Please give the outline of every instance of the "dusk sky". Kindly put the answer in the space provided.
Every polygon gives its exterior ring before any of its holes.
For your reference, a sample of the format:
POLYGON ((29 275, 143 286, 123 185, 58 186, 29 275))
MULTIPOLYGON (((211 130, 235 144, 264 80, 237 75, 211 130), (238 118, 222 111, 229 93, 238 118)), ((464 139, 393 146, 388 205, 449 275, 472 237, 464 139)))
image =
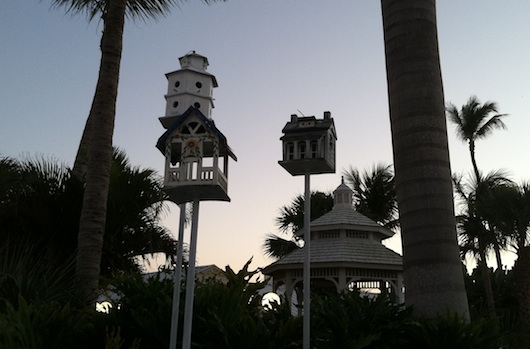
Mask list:
MULTIPOLYGON (((377 163, 392 164, 392 155, 380 1, 373 0, 246 0, 230 0, 208 6, 199 1, 184 2, 168 16, 155 21, 126 23, 114 141, 115 145, 125 150, 132 164, 155 169, 162 175, 164 158, 154 145, 165 130, 157 119, 165 113, 166 73, 179 69, 178 58, 193 50, 209 59, 209 73, 216 76, 219 87, 214 89, 215 107, 212 114, 217 126, 225 135, 239 160, 229 164, 229 202, 205 202, 201 204, 198 231, 199 237, 197 255, 199 265, 215 264, 223 269, 228 263, 237 271, 253 255, 252 269, 271 263, 261 252, 265 234, 278 232, 274 221, 281 207, 303 192, 303 177, 293 177, 276 163, 281 159, 281 130, 292 114, 321 117, 324 111, 330 111, 337 129, 337 173, 311 176, 312 190, 333 191, 339 184, 343 170, 352 166, 364 171, 377 163)), ((83 15, 65 15, 64 9, 50 9, 50 1, 12 0, 4 2, 0 14, 0 156, 20 157, 41 155, 58 160, 70 166, 73 162, 93 97, 100 61, 99 43, 102 25, 97 19, 89 23, 83 15)), ((477 164, 483 172, 505 168, 517 182, 530 181, 530 116, 530 2, 526 0, 438 0, 438 30, 445 100, 460 107, 474 94, 482 101, 492 100, 498 103, 501 113, 511 114, 505 120, 508 130, 494 132, 488 139, 477 141, 477 164)), ((452 172, 470 173, 471 167, 467 145, 456 139, 453 126, 448 126, 452 172)), ((178 208, 174 206, 163 222, 177 236, 178 208)), ((390 248, 401 251, 399 235, 387 243, 390 248)))

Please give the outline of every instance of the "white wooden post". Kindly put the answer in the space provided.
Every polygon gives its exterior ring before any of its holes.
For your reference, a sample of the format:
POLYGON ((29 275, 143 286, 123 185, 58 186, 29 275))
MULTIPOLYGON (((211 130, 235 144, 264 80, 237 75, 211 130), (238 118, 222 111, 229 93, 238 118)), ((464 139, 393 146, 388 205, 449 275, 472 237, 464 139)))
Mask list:
POLYGON ((305 190, 304 213, 304 255, 303 278, 303 349, 310 349, 310 243, 311 239, 310 232, 311 197, 310 188, 310 173, 309 171, 305 173, 305 190))
POLYGON ((174 275, 174 286, 172 310, 171 328, 170 339, 170 344, 169 349, 175 349, 177 344, 178 327, 178 323, 180 302, 180 294, 182 274, 183 248, 183 239, 186 214, 186 203, 184 203, 179 205, 180 211, 180 216, 178 237, 177 246, 177 258, 174 275))
POLYGON ((191 229, 190 246, 189 267, 186 280, 186 292, 184 322, 183 344, 182 349, 189 349, 191 345, 191 339, 194 297, 195 279, 195 264, 196 260, 197 238, 199 208, 200 201, 194 198, 193 204, 192 225, 191 229))

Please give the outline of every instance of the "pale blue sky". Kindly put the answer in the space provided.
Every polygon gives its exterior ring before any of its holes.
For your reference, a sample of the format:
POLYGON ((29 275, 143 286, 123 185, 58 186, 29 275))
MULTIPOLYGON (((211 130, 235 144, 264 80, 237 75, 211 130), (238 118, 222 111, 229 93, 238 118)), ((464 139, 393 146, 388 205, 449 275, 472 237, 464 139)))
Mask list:
MULTIPOLYGON (((281 130, 291 114, 300 110, 303 114, 321 117, 325 110, 331 111, 337 130, 337 174, 311 176, 312 190, 332 190, 339 185, 342 170, 351 165, 363 170, 377 162, 392 163, 380 1, 373 0, 261 0, 231 0, 208 7, 196 0, 183 4, 169 16, 156 22, 126 24, 114 144, 126 150, 133 164, 162 171, 164 159, 154 145, 164 130, 157 119, 165 112, 166 73, 178 69, 178 58, 192 50, 209 58, 209 71, 217 77, 220 86, 214 90, 215 106, 212 115, 221 131, 225 134, 239 161, 230 165, 229 192, 232 202, 203 202, 200 209, 198 264, 231 265, 238 270, 249 257, 254 256, 254 268, 271 262, 263 257, 261 246, 265 234, 277 231, 274 222, 278 209, 303 191, 303 178, 291 176, 276 163, 281 157, 281 130)), ((52 156, 68 164, 72 163, 92 99, 99 65, 101 24, 96 21, 89 23, 81 16, 65 15, 63 9, 51 10, 49 1, 20 0, 3 2, 0 14, 0 155, 18 157, 25 154, 52 156)), ((506 120, 508 131, 499 131, 477 145, 477 163, 482 170, 508 169, 515 180, 530 180, 530 165, 528 159, 530 120, 530 2, 523 0, 438 0, 438 24, 442 69, 446 101, 460 106, 474 93, 483 101, 497 101, 501 112, 511 114, 506 120)), ((455 139, 453 128, 449 126, 452 168, 456 172, 468 172, 471 168, 467 147, 455 139)), ((178 209, 166 219, 168 227, 177 235, 178 209)), ((399 250, 400 241, 394 238, 390 245, 399 250)))

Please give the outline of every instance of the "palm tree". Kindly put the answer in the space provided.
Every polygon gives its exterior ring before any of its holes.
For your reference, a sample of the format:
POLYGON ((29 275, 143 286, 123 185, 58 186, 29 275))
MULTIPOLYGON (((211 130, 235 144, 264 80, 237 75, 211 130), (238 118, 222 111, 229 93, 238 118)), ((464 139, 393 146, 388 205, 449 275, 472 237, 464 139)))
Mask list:
POLYGON ((344 172, 345 181, 349 186, 353 188, 354 196, 354 207, 358 212, 391 229, 396 228, 399 224, 397 217, 397 207, 394 177, 391 165, 376 164, 369 171, 365 171, 361 173, 356 169, 350 166, 348 170, 344 172))
POLYGON ((81 208, 82 190, 82 185, 71 178, 69 169, 55 161, 42 158, 34 159, 28 158, 22 161, 11 159, 4 159, 2 168, 7 171, 2 173, 0 184, 0 245, 8 245, 15 249, 24 244, 31 244, 39 255, 46 255, 53 259, 57 256, 62 256, 67 260, 75 249, 76 241, 76 228, 79 223, 79 213, 81 208))
POLYGON ((507 243, 506 235, 501 234, 498 228, 499 222, 497 214, 491 205, 494 192, 503 188, 508 188, 513 184, 502 171, 495 171, 484 176, 479 173, 479 177, 465 183, 461 175, 453 178, 455 190, 464 209, 462 214, 457 217, 457 229, 459 236, 461 251, 463 257, 469 254, 477 258, 477 263, 482 276, 487 306, 490 313, 495 314, 495 304, 491 279, 491 272, 487 264, 487 256, 490 252, 495 251, 499 269, 502 265, 500 253, 500 249, 506 247, 507 243))
MULTIPOLYGON (((479 172, 479 178, 473 178, 467 182, 464 181, 463 176, 457 174, 453 178, 454 188, 458 198, 464 210, 463 215, 457 217, 458 220, 462 217, 477 217, 477 219, 483 227, 475 231, 480 231, 482 235, 473 236, 473 239, 463 238, 467 241, 473 240, 477 242, 483 240, 479 243, 489 250, 494 252, 498 268, 502 268, 502 263, 500 251, 506 248, 508 242, 507 239, 509 235, 503 232, 498 226, 501 222, 496 211, 499 208, 493 194, 502 189, 512 187, 513 183, 506 175, 503 171, 493 171, 484 176, 479 172)), ((464 234, 467 234, 464 229, 464 234)), ((462 235, 462 230, 459 234, 462 235)))
POLYGON ((525 320, 523 323, 529 331, 530 329, 530 248, 529 243, 530 221, 530 183, 524 183, 520 185, 513 184, 508 186, 495 187, 491 192, 487 208, 493 216, 497 228, 510 238, 510 240, 517 253, 517 259, 513 269, 516 293, 515 296, 519 304, 519 309, 521 317, 525 320))
POLYGON ((438 46, 435 0, 382 0, 382 10, 386 64, 397 198, 403 243, 404 278, 406 286, 406 303, 413 306, 418 315, 433 318, 448 311, 469 319, 469 312, 457 242, 452 190, 452 185, 444 102, 438 46))
MULTIPOLYGON (((61 263, 72 258, 75 254, 83 193, 83 185, 73 178, 69 169, 55 161, 43 159, 17 161, 9 158, 0 158, 0 250, 19 251, 26 245, 32 248, 31 257, 61 263)), ((154 253, 164 253, 167 259, 175 255, 175 241, 166 229, 160 225, 160 215, 164 212, 166 195, 162 189, 162 181, 153 170, 132 167, 122 151, 116 149, 113 159, 102 261, 102 275, 140 270, 139 258, 145 258, 154 253)))
POLYGON ((131 166, 125 154, 122 150, 117 149, 114 153, 112 166, 108 205, 102 263, 102 274, 107 275, 122 271, 139 270, 138 258, 145 260, 149 256, 156 254, 163 254, 168 260, 175 256, 176 242, 170 235, 167 229, 160 224, 160 217, 166 210, 167 196, 163 190, 162 180, 153 169, 143 169, 131 166))
POLYGON ((508 114, 498 114, 497 104, 493 102, 486 102, 482 105, 476 96, 471 96, 466 104, 459 110, 453 104, 449 103, 447 109, 447 113, 450 121, 456 125, 456 132, 458 137, 463 141, 468 143, 474 173, 477 179, 480 176, 475 156, 475 142, 480 139, 484 138, 491 134, 496 129, 504 129, 507 127, 501 119, 508 114))
MULTIPOLYGON (((122 49, 123 33, 125 18, 141 19, 156 18, 169 13, 170 9, 177 4, 175 0, 52 0, 53 7, 65 7, 68 13, 87 13, 89 21, 99 15, 102 19, 103 29, 100 46, 101 56, 99 75, 91 108, 80 145, 74 172, 77 178, 87 177, 79 227, 76 269, 76 275, 88 301, 92 300, 98 289, 103 242, 112 158, 112 144, 122 49), (82 172, 86 169, 86 175, 82 172)), ((208 4, 208 0, 202 0, 208 4)))

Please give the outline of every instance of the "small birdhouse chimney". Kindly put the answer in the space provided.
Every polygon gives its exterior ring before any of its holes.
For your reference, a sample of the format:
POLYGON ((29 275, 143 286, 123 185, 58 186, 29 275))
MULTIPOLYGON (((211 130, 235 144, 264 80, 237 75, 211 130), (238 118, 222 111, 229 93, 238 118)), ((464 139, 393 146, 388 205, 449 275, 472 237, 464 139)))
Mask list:
POLYGON ((291 114, 291 120, 285 126, 282 131, 284 135, 280 139, 282 140, 283 156, 283 160, 279 161, 280 165, 293 175, 331 173, 335 172, 335 156, 336 133, 333 120, 329 111, 325 111, 323 119, 318 119, 313 116, 305 117, 299 117, 295 114, 291 114))

